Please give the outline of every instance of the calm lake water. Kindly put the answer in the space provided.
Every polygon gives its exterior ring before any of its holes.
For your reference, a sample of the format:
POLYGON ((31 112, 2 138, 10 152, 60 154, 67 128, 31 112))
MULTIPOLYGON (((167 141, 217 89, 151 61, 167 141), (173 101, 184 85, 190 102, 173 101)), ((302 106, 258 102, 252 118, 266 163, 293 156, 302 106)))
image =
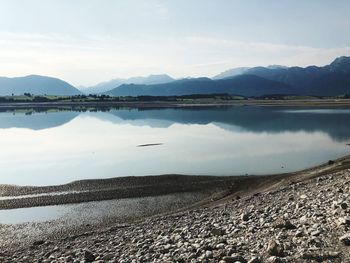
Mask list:
POLYGON ((320 164, 329 160, 350 154, 350 109, 253 107, 232 107, 227 108, 145 109, 111 109, 107 111, 80 112, 76 111, 58 111, 50 110, 45 112, 25 111, 16 111, 0 112, 0 184, 37 185, 48 185, 65 183, 80 179, 177 173, 184 174, 219 175, 268 174, 294 171, 320 164), (138 147, 138 145, 159 144, 145 147, 138 147))
POLYGON ((16 209, 0 210, 0 224, 19 224, 31 222, 37 223, 58 220, 60 225, 75 225, 96 224, 110 219, 114 221, 118 221, 122 222, 129 219, 144 217, 164 212, 168 212, 190 204, 200 200, 206 196, 204 194, 196 193, 181 193, 150 197, 131 198, 92 202, 88 202, 76 204, 57 205, 49 206, 22 208, 16 209))

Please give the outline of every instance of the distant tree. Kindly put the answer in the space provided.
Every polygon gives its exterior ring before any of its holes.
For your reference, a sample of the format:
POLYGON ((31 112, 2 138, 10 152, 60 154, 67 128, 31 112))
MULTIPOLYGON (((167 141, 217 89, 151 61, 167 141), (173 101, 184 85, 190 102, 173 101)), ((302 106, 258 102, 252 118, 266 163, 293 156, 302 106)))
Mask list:
POLYGON ((41 96, 35 96, 33 100, 35 102, 46 102, 50 101, 47 97, 41 96))

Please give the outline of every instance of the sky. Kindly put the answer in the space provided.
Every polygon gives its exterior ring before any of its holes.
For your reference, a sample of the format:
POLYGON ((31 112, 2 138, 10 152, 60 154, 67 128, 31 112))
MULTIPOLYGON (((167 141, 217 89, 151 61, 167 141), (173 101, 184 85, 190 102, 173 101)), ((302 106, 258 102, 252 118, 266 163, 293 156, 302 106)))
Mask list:
POLYGON ((57 77, 77 86, 88 86, 112 79, 153 74, 168 74, 174 78, 207 76, 211 77, 225 70, 236 67, 278 64, 288 66, 327 65, 338 56, 350 54, 350 1, 344 0, 161 0, 0 0, 0 76, 20 76, 35 74, 57 77))

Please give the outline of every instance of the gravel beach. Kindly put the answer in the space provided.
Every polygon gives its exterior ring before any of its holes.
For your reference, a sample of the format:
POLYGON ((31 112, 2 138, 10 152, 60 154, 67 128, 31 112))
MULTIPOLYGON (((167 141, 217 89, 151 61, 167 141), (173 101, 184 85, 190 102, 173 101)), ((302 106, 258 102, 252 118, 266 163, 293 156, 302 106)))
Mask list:
POLYGON ((36 240, 26 247, 14 248, 1 247, 0 262, 200 262, 218 262, 223 263, 242 262, 350 262, 350 181, 349 158, 347 157, 319 167, 280 177, 272 177, 246 189, 236 189, 228 195, 187 209, 169 214, 163 214, 123 224, 113 224, 73 235, 61 236, 60 238, 36 240))

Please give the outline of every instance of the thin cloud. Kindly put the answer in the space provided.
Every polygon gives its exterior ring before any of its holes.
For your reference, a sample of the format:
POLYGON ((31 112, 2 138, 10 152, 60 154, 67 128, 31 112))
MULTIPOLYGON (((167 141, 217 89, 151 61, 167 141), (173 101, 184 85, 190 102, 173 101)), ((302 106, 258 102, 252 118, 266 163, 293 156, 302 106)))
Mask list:
POLYGON ((119 38, 108 35, 74 36, 55 34, 27 34, 0 32, 0 71, 2 75, 14 76, 34 74, 50 75, 62 78, 76 85, 88 85, 114 78, 161 73, 166 73, 178 78, 185 76, 211 76, 231 68, 237 67, 276 64, 291 66, 324 65, 330 63, 335 57, 350 54, 350 47, 322 48, 281 44, 277 43, 249 42, 201 36, 182 36, 163 38, 154 38, 150 39, 139 37, 119 38))

